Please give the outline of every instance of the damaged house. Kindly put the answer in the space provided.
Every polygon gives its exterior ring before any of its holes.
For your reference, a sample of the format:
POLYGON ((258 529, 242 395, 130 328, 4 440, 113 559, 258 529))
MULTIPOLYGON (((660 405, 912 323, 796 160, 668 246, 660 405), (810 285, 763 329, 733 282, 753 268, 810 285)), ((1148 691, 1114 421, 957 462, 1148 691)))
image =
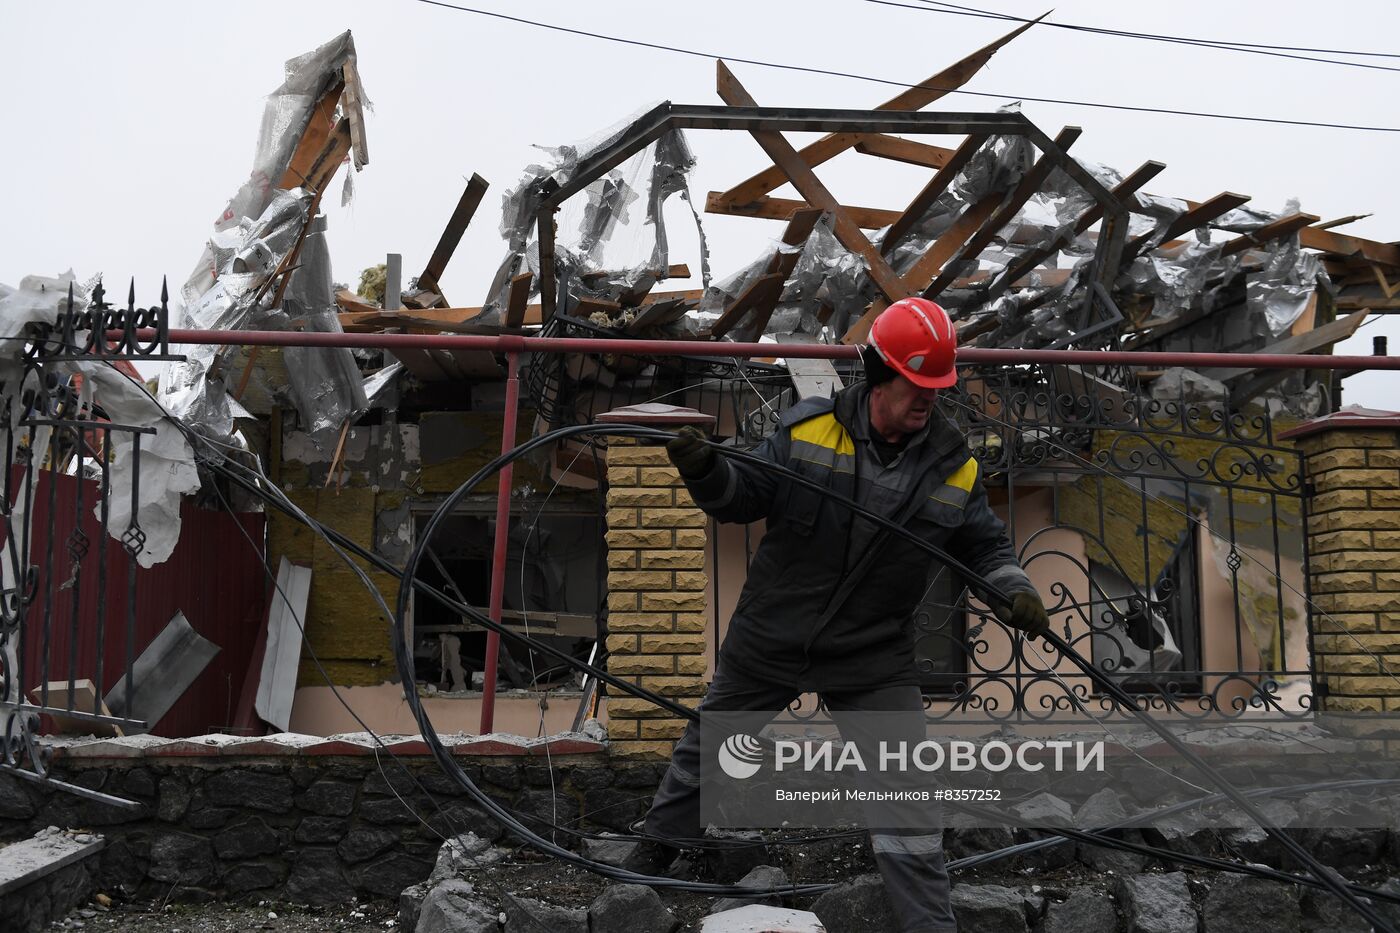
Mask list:
MULTIPOLYGON (((390 257, 380 298, 337 287, 321 199, 368 164, 363 90, 349 33, 288 63, 286 82, 268 98, 253 167, 166 310, 170 329, 360 335, 360 346, 107 345, 100 353, 169 358, 149 395, 136 374, 60 353, 7 357, 10 551, 74 537, 115 542, 111 580, 131 572, 144 594, 170 560, 203 580, 210 561, 230 562, 245 583, 218 602, 135 607, 128 620, 142 637, 73 655, 97 624, 95 571, 83 570, 88 603, 59 580, 40 585, 25 617, 75 620, 5 647, 27 676, 6 687, 49 713, 39 731, 152 730, 160 734, 415 732, 404 691, 423 696, 440 731, 551 735, 608 720, 615 744, 654 754, 635 719, 618 725, 596 683, 554 657, 494 639, 449 606, 413 592, 402 620, 386 617, 403 585, 392 568, 420 550, 418 580, 474 607, 497 605, 503 626, 643 682, 654 671, 629 665, 637 637, 610 625, 619 574, 646 569, 617 558, 616 531, 646 526, 648 509, 686 511, 672 479, 650 486, 644 462, 619 464, 605 440, 559 439, 514 462, 504 497, 494 473, 463 494, 429 538, 425 526, 447 497, 506 449, 562 427, 685 408, 733 445, 756 445, 794 402, 861 378, 853 352, 884 307, 911 294, 937 299, 951 314, 968 349, 1326 353, 1372 314, 1395 310, 1400 247, 1350 236, 1291 202, 1274 211, 1230 191, 1193 200, 1148 193, 1164 165, 1101 166, 1075 126, 1049 136, 1014 109, 980 114, 930 111, 1024 30, 1019 29, 869 110, 767 109, 719 62, 716 105, 657 104, 582 143, 549 148, 495 199, 479 175, 466 184, 430 257, 390 257), (844 205, 821 182, 821 164, 845 154, 921 167, 927 180, 903 205, 844 205), (767 160, 757 173, 703 199, 689 187, 692 133, 749 133, 767 160), (178 721, 125 715, 114 672, 154 649, 188 673, 155 712, 201 707, 178 721), (468 223, 499 223, 505 256, 480 296, 445 295, 439 282, 468 223), (702 212, 773 220, 774 240, 740 270, 711 270, 702 212), (401 346, 388 337, 449 335, 629 341, 625 349, 508 351, 502 346, 401 346), (664 214, 672 197, 690 207, 701 247, 695 256, 673 255, 664 214), (42 515, 45 531, 31 540, 18 531, 54 486, 74 487, 75 512, 42 515), (412 653, 415 683, 404 683, 393 652, 397 622, 412 653), (771 353, 723 355, 724 345, 762 343, 771 353), (345 552, 346 541, 383 560, 384 567, 345 552), (785 133, 824 133, 799 149, 785 133), (505 572, 492 577, 502 536, 505 572)), ((1342 384, 1334 371, 977 362, 941 404, 967 432, 992 496, 1057 624, 1097 663, 1165 712, 1303 717, 1319 697, 1307 602, 1307 487, 1299 454, 1283 430, 1339 408, 1342 384)), ((981 618, 965 583, 939 568, 916 621, 931 710, 956 723, 1051 717, 1068 678, 1044 676, 981 618)), ((663 550, 681 554, 651 585, 673 595, 688 628, 664 675, 702 687, 762 528, 710 525, 680 514, 663 550)), ((92 282, 30 278, 0 294, 6 336, 62 343, 64 319, 115 313, 92 282)), ((71 548, 47 572, 64 576, 90 557, 71 548)), ((6 561, 6 590, 23 588, 6 561)))

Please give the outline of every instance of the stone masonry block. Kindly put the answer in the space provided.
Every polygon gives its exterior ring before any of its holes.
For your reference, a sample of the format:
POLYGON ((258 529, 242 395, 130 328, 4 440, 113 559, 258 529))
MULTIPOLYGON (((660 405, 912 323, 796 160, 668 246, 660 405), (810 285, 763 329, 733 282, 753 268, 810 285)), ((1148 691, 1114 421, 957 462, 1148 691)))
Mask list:
POLYGON ((673 719, 660 719, 656 720, 640 720, 640 738, 646 740, 679 739, 686 729, 686 721, 673 719))
POLYGON ((1367 551, 1342 551, 1320 556, 1327 558, 1325 569, 1331 571, 1400 571, 1400 552, 1367 551))
POLYGON ((615 655, 640 653, 640 636, 633 634, 610 634, 606 638, 606 646, 609 653, 615 655))
POLYGON ((706 562, 704 552, 700 550, 684 549, 678 550, 638 551, 639 566, 643 569, 666 570, 702 570, 706 562))
POLYGON ((1400 592, 1378 592, 1374 593, 1326 593, 1316 594, 1314 601, 1321 610, 1328 612, 1400 612, 1400 592))
POLYGON ((700 697, 704 695, 706 688, 706 684, 695 677, 647 675, 640 678, 640 685, 650 691, 669 698, 688 697, 700 697))
POLYGON ((1335 639, 1339 647, 1335 650, 1345 651, 1351 646, 1350 650, 1361 650, 1354 646, 1359 645, 1367 651, 1391 654, 1400 653, 1400 633, 1367 632, 1369 633, 1354 633, 1342 636, 1328 636, 1335 639))
POLYGON ((622 741, 613 743, 609 747, 608 752, 612 757, 640 761, 650 760, 655 761, 663 761, 670 758, 674 743, 670 741, 622 741))
POLYGON ((1314 514, 1341 509, 1367 508, 1371 504, 1366 489, 1338 488, 1331 491, 1318 494, 1311 501, 1309 505, 1310 512, 1314 514))
POLYGON ((1327 676, 1330 691, 1334 694, 1352 696, 1368 696, 1389 695, 1394 689, 1394 681, 1389 677, 1378 676, 1372 677, 1348 676, 1327 676))
POLYGON ((608 628, 611 633, 668 633, 675 630, 675 617, 669 612, 610 612, 608 619, 608 628))
POLYGON ((1346 592, 1363 592, 1373 589, 1376 583, 1374 574, 1367 572, 1341 572, 1314 574, 1312 578, 1313 593, 1346 592))
POLYGON ((624 591, 622 592, 608 592, 607 605, 610 613, 616 611, 625 612, 639 609, 639 593, 624 591))
POLYGON ((1319 634, 1342 632, 1375 632, 1378 627, 1378 616, 1373 613, 1340 613, 1318 614, 1314 619, 1315 629, 1319 634))
POLYGON ((1380 673, 1378 663, 1374 658, 1363 655, 1333 654, 1321 654, 1316 656, 1319 671, 1330 674, 1359 674, 1372 675, 1380 673))
POLYGON ((610 673, 621 675, 663 675, 675 673, 676 659, 675 655, 643 655, 611 657, 608 662, 608 669, 610 673))
POLYGON ((660 468, 639 468, 639 478, 635 485, 648 487, 667 486, 665 487, 681 486, 683 483, 677 470, 672 467, 660 468))
POLYGON ((688 489, 682 488, 674 489, 674 504, 679 507, 695 507, 696 503, 688 489))
POLYGON ((1387 449, 1372 449, 1367 451, 1367 458, 1368 466, 1379 468, 1400 468, 1400 437, 1399 435, 1387 449))
POLYGON ((1374 547, 1378 550, 1400 550, 1400 530, 1379 530, 1373 533, 1374 547))
POLYGON ((1320 432, 1299 439, 1298 446, 1310 456, 1329 450, 1344 448, 1389 448, 1394 449, 1400 446, 1400 432, 1381 430, 1362 431, 1351 428, 1320 432))
POLYGON ((1339 531, 1315 534, 1310 542, 1310 550, 1313 554, 1342 550, 1355 549, 1370 549, 1372 545, 1372 534, 1368 531, 1339 531))
POLYGON ((1380 572, 1375 574, 1376 586, 1378 590, 1385 591, 1389 591, 1400 590, 1400 573, 1388 572, 1380 572))
POLYGON ((1369 493, 1369 504, 1371 508, 1386 509, 1400 509, 1400 490, 1391 490, 1371 489, 1369 493))
POLYGON ((670 461, 663 446, 637 446, 614 443, 610 445, 607 457, 609 467, 617 466, 670 467, 670 461))
POLYGON ((670 548, 673 544, 673 536, 670 530, 634 530, 621 529, 608 531, 604 537, 609 548, 642 548, 653 549, 670 548))
POLYGON ((639 482, 639 468, 634 466, 619 466, 610 464, 607 469, 607 478, 609 486, 626 486, 647 485, 639 482))
POLYGON ((635 569, 638 564, 638 555, 643 552, 632 550, 609 550, 607 556, 607 562, 609 570, 626 570, 635 569))
POLYGON ((676 548, 691 548, 702 549, 708 546, 708 536, 703 530, 676 529, 674 543, 676 548))
MULTIPOLYGON (((639 509, 634 506, 628 507, 607 508, 605 519, 608 529, 628 529, 640 527, 641 523, 639 509)), ((613 504, 610 498, 609 505, 613 504)))
MULTIPOLYGON (((610 741, 617 741, 638 738, 640 732, 637 721, 633 719, 619 718, 615 719, 610 716, 607 726, 608 737, 610 741)), ((611 698, 608 703, 611 705, 611 698)))
POLYGON ((1338 448, 1307 456, 1307 463, 1309 472, 1315 474, 1342 468, 1364 468, 1367 464, 1366 450, 1354 448, 1338 448))
POLYGON ((706 646, 706 639, 703 634, 641 634, 639 652, 649 654, 702 654, 706 646))
POLYGON ((1388 530, 1400 526, 1400 512, 1393 510, 1341 510, 1309 516, 1309 532, 1314 534, 1324 532, 1348 530, 1388 530))
POLYGON ((607 585, 611 591, 624 590, 638 590, 645 591, 670 590, 673 584, 671 571, 615 571, 608 574, 607 585))
MULTIPOLYGON (((671 718, 672 714, 647 700, 632 697, 610 696, 606 700, 609 719, 618 718, 642 719, 655 718, 671 718)), ((674 701, 691 709, 697 709, 700 701, 698 697, 682 697, 674 701)))
POLYGON ((1329 697, 1324 700, 1324 706, 1326 710, 1334 712, 1382 712, 1389 704, 1382 699, 1378 698, 1344 697, 1329 697))
POLYGON ((675 616, 674 627, 675 632, 689 633, 704 632, 710 626, 710 620, 702 613, 679 613, 675 616))
POLYGON ((670 507, 673 503, 673 492, 669 489, 637 487, 612 487, 607 494, 607 502, 610 507, 626 506, 653 507, 670 507))
POLYGON ((645 510, 642 517, 643 527, 652 528, 704 528, 707 523, 707 517, 704 512, 697 509, 683 508, 658 508, 645 510))
POLYGON ((639 594, 641 602, 640 607, 641 611, 682 612, 704 611, 705 606, 705 597, 703 592, 690 593, 682 592, 652 592, 639 594))
POLYGON ((681 591, 697 591, 704 590, 709 584, 709 579, 706 573, 697 571, 675 572, 675 589, 681 591))
POLYGON ((705 673, 707 666, 707 661, 703 654, 691 654, 687 655, 674 655, 676 674, 701 676, 705 673))
POLYGON ((1331 470, 1313 474, 1311 478, 1317 491, 1321 493, 1336 490, 1367 488, 1393 489, 1400 488, 1400 470, 1390 469, 1357 468, 1331 470))

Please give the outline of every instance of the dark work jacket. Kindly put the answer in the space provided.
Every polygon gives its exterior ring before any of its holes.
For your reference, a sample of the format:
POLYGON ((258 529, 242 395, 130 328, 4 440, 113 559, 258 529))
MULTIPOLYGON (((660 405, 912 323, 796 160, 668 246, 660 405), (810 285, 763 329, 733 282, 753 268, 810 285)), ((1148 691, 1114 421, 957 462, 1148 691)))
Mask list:
MULTIPOLYGON (((859 536, 870 542, 863 553, 847 554, 856 516, 846 507, 774 473, 721 456, 707 475, 685 481, 698 506, 721 522, 747 523, 766 518, 766 532, 758 546, 720 653, 721 662, 756 677, 805 690, 835 690, 918 683, 912 614, 925 593, 933 557, 906 540, 883 531, 859 536)), ((926 432, 914 439, 891 469, 908 472, 908 492, 879 512, 892 519, 907 513, 905 526, 1007 591, 1034 590, 1017 560, 1003 523, 989 508, 978 465, 955 426, 936 411, 926 432)), ((791 469, 850 499, 863 500, 862 469, 873 471, 873 453, 866 452, 868 389, 859 383, 828 399, 806 399, 784 413, 778 430, 754 450, 758 456, 791 469)))

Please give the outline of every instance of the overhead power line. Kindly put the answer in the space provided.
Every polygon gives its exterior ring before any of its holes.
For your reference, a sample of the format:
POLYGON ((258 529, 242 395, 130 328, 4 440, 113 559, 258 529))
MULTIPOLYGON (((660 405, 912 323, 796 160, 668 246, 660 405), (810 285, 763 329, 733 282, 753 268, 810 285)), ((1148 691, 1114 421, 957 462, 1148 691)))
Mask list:
POLYGON ((1386 133, 1400 133, 1400 127, 1313 121, 1234 114, 1053 98, 1016 94, 972 91, 955 88, 941 88, 927 84, 914 84, 866 75, 791 64, 779 63, 632 39, 552 24, 497 12, 463 6, 439 0, 415 0, 423 4, 558 32, 632 46, 708 59, 718 59, 761 67, 856 80, 908 89, 915 88, 941 90, 954 94, 1010 101, 1023 101, 1119 111, 1203 118, 1240 122, 1386 133))
POLYGON ((920 5, 894 0, 864 0, 879 5, 908 9, 923 13, 954 15, 1022 23, 1035 22, 1048 27, 1086 33, 1176 44, 1341 66, 1393 72, 1400 72, 1400 67, 1295 54, 1301 52, 1381 58, 1400 59, 1400 54, 1309 48, 1236 42, 1113 29, 1104 27, 1031 19, 1017 15, 935 0, 917 0, 920 5))

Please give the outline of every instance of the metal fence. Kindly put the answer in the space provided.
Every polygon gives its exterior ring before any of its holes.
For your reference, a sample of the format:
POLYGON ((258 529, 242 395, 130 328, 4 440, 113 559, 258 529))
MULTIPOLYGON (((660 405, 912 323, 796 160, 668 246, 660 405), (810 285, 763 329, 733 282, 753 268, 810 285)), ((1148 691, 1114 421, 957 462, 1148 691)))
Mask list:
MULTIPOLYGON (((110 422, 93 411, 82 389, 83 367, 120 365, 134 359, 169 359, 166 332, 168 316, 164 295, 160 308, 136 309, 133 293, 125 310, 105 304, 99 284, 86 310, 76 311, 72 291, 56 325, 29 324, 22 364, 3 375, 0 441, 6 462, 0 511, 4 521, 3 586, 0 590, 0 721, 4 738, 0 768, 30 780, 50 780, 51 749, 38 741, 43 716, 104 730, 142 730, 148 724, 127 714, 138 707, 138 687, 131 674, 136 656, 137 560, 147 541, 139 519, 142 440, 155 429, 110 422), (125 600, 109 603, 109 579, 125 576, 125 600), (113 451, 120 448, 129 485, 113 481, 113 451), (123 498, 126 520, 114 525, 114 504, 123 498), (140 329, 154 330, 154 337, 137 337, 140 329), (96 514, 96 529, 86 517, 96 514)), ((122 805, 119 798, 52 780, 73 793, 122 805)))
MULTIPOLYGON (((1273 421, 1263 410, 1234 411, 1225 399, 1154 398, 1135 390, 1140 381, 1132 369, 1029 365, 966 369, 957 388, 940 395, 941 410, 965 433, 995 509, 1005 517, 1022 562, 1044 596, 1057 631, 1135 694, 1140 704, 1170 718, 1307 717, 1314 707, 1307 590, 1304 477, 1297 453, 1275 442, 1273 421)), ((1012 641, 958 576, 935 563, 915 618, 918 662, 930 716, 953 721, 1068 719, 1079 700, 1116 714, 1111 700, 1090 695, 1088 681, 1040 644, 1012 641)), ((787 372, 761 363, 659 356, 632 362, 628 371, 605 356, 537 356, 526 377, 529 394, 551 427, 590 420, 601 411, 649 399, 689 405, 717 417, 719 434, 750 447, 775 428, 780 413, 797 400, 787 372)), ((722 616, 743 581, 716 572, 710 597, 722 616)), ((570 319, 554 319, 561 336, 610 336, 608 331, 570 319)), ((753 529, 723 540, 752 556, 761 534, 753 529)), ((862 376, 857 362, 837 359, 834 365, 846 385, 862 376)))

